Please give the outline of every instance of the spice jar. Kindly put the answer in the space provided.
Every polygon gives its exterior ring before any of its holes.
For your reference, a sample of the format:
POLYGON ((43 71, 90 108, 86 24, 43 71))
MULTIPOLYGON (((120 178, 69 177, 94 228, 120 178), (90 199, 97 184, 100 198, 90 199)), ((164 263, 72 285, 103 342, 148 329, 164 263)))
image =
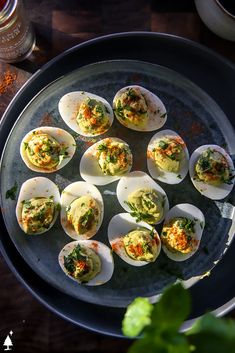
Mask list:
POLYGON ((32 51, 35 45, 35 36, 31 25, 26 16, 22 1, 20 0, 0 0, 0 60, 10 63, 21 61, 28 57, 32 51))

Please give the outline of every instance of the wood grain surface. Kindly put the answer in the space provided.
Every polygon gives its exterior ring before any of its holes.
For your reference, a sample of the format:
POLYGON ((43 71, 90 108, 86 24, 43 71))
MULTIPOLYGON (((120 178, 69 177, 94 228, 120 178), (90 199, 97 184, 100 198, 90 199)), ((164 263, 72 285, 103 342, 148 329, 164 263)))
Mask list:
MULTIPOLYGON (((14 95, 33 73, 51 58, 74 45, 103 34, 127 31, 142 30, 170 33, 189 38, 217 51, 232 61, 235 61, 235 44, 231 42, 221 39, 208 30, 201 21, 195 9, 193 0, 131 0, 127 1, 101 0, 24 0, 27 14, 33 23, 36 34, 37 41, 35 50, 29 58, 23 62, 13 65, 0 63, 0 81, 8 69, 16 75, 14 82, 0 96, 0 118, 14 95)), ((96 352, 119 353, 126 352, 131 341, 98 335, 78 327, 56 316, 35 299, 15 277, 8 268, 4 260, 0 257, 0 276, 1 280, 0 293, 0 350, 7 335, 12 329, 13 333, 12 339, 14 344, 12 352, 72 352, 96 352)), ((229 315, 235 317, 235 311, 229 315)))

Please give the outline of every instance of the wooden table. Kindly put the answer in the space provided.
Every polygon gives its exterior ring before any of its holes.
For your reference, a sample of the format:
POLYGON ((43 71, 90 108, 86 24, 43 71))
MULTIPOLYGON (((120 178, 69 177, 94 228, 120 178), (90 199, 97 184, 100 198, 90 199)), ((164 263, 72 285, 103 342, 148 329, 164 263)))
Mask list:
MULTIPOLYGON (((0 63, 0 84, 6 69, 12 73, 15 79, 0 97, 0 118, 15 94, 34 72, 49 60, 69 47, 95 37, 109 33, 138 30, 143 30, 170 33, 191 39, 213 49, 232 61, 235 61, 235 43, 221 39, 209 31, 200 20, 192 0, 157 0, 153 1, 141 0, 118 1, 110 0, 68 0, 64 1, 56 0, 24 0, 27 13, 34 25, 37 41, 37 45, 32 55, 24 62, 13 65, 0 63)), ((9 332, 13 330, 14 351, 30 352, 108 352, 117 353, 125 352, 131 341, 98 335, 80 328, 58 317, 47 309, 34 298, 14 276, 8 268, 3 258, 0 258, 0 276, 1 280, 0 299, 0 346, 9 332)), ((229 315, 235 317, 235 311, 229 315)))

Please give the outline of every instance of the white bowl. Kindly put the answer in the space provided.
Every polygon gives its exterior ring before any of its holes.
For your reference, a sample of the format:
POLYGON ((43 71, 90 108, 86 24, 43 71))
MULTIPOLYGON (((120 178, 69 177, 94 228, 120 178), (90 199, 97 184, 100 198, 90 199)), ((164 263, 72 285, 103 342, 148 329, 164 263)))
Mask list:
POLYGON ((219 36, 223 38, 231 41, 235 41, 235 16, 226 10, 218 0, 195 0, 195 5, 199 15, 206 26, 213 32, 219 36))

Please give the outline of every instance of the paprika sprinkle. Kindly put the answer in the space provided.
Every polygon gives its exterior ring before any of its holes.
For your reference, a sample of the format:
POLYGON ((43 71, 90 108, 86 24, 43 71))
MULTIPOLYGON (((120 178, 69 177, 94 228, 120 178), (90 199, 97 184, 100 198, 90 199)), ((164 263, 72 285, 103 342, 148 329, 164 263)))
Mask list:
POLYGON ((6 92, 9 87, 10 86, 11 86, 16 79, 16 77, 17 77, 15 73, 11 73, 8 69, 4 74, 3 77, 0 78, 0 95, 6 92))

